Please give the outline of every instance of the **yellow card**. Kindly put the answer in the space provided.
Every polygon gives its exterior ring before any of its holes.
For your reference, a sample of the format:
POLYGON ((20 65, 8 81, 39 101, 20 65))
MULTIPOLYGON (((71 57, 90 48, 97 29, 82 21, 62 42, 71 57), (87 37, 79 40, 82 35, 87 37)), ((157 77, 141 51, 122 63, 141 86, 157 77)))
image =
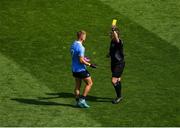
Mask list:
POLYGON ((112 24, 112 26, 116 26, 117 20, 115 19, 113 19, 112 24))

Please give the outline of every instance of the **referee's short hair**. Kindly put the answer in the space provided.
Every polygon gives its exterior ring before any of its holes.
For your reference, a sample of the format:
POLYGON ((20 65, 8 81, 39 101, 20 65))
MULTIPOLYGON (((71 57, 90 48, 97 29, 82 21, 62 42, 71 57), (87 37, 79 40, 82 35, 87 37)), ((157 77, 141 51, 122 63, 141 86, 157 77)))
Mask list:
POLYGON ((77 38, 80 38, 81 35, 86 35, 86 32, 83 30, 79 31, 77 33, 77 38))

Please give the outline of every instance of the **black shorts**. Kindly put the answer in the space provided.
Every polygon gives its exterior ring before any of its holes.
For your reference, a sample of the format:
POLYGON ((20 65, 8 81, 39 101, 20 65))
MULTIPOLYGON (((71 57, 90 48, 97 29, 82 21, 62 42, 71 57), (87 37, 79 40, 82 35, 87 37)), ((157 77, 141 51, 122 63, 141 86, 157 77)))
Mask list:
POLYGON ((73 76, 76 78, 83 79, 89 77, 90 77, 90 73, 86 70, 87 71, 77 72, 73 72, 73 76))
POLYGON ((111 64, 111 67, 112 77, 120 78, 123 72, 125 66, 125 62, 124 62, 120 64, 111 64))

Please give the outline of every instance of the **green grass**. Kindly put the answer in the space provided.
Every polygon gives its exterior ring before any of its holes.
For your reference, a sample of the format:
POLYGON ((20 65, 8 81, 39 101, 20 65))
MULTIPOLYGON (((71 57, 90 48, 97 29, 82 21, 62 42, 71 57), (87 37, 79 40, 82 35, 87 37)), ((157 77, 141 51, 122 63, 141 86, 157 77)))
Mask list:
MULTIPOLYGON (((106 1, 90 0, 29 0, 0 0, 0 67, 1 71, 0 76, 0 104, 0 126, 180 126, 180 101, 179 84, 180 55, 178 45, 173 45, 167 40, 160 37, 166 28, 157 28, 157 31, 152 31, 146 27, 144 28, 145 20, 136 21, 135 13, 131 13, 130 9, 125 13, 120 11, 123 7, 118 9, 116 4, 107 5, 106 1), (123 87, 124 101, 118 105, 111 105, 110 98, 114 97, 114 92, 110 80, 111 75, 108 68, 99 69, 95 70, 89 69, 94 80, 94 85, 90 94, 88 101, 91 106, 91 109, 78 109, 73 106, 74 100, 72 95, 74 84, 73 78, 71 75, 71 60, 69 50, 70 45, 75 38, 76 31, 83 29, 87 30, 88 36, 86 44, 86 53, 94 63, 101 64, 105 67, 109 66, 109 61, 105 56, 108 50, 109 42, 108 31, 113 17, 121 19, 118 23, 122 31, 122 37, 125 43, 126 67, 123 77, 123 87), (162 31, 160 35, 155 33, 162 31), (130 15, 127 15, 129 10, 130 15), (96 54, 91 53, 96 52, 96 54)), ((131 5, 129 1, 123 2, 118 1, 117 4, 131 5)), ((136 4, 142 7, 143 1, 136 4)), ((158 1, 160 8, 162 1, 158 1)), ((171 24, 170 19, 165 20, 171 24)), ((156 13, 162 14, 160 10, 156 13)), ((170 11, 167 15, 172 15, 170 11)), ((176 23, 179 22, 178 17, 176 23)))
POLYGON ((100 0, 102 1, 110 6, 115 10, 134 21, 138 24, 142 26, 152 32, 158 35, 159 37, 176 46, 180 49, 180 42, 179 44, 180 38, 179 36, 180 32, 180 15, 179 17, 180 10, 179 5, 180 7, 180 1, 178 0, 172 0, 174 1, 168 0, 122 0, 124 1, 118 0, 120 1, 114 0, 100 0))

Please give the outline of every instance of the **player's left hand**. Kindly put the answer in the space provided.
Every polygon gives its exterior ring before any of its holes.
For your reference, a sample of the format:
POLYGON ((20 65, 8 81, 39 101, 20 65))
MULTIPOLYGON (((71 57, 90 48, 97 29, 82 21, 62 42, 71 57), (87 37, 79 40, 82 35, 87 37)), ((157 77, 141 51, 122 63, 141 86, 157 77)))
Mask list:
POLYGON ((97 68, 96 64, 90 64, 90 67, 93 68, 97 68))

